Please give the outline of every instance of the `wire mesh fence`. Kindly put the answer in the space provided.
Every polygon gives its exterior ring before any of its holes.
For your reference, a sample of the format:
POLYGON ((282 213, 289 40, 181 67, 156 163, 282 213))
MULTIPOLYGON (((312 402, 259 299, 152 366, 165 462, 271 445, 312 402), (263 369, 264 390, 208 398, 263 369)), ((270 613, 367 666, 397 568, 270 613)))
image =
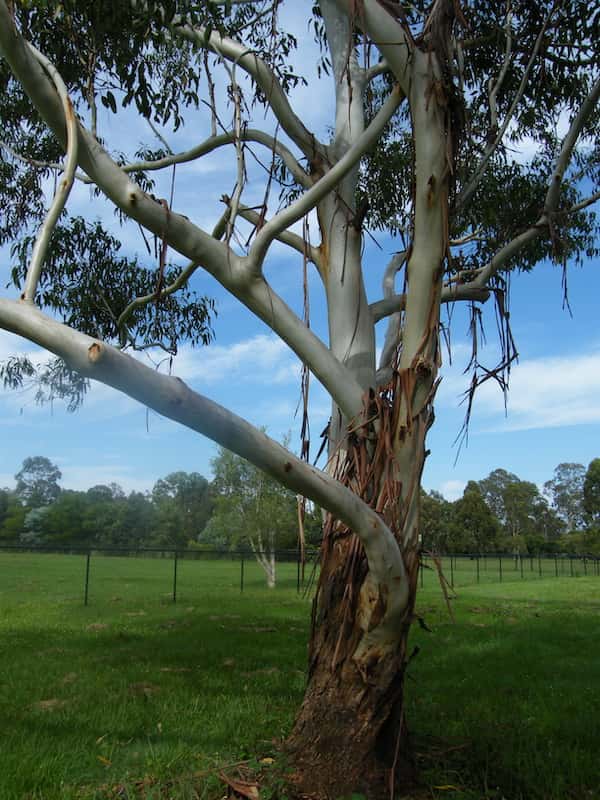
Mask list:
MULTIPOLYGON (((101 599, 118 599, 122 596, 141 601, 158 596, 162 602, 187 602, 200 592, 236 591, 251 592, 267 590, 265 573, 250 550, 151 548, 63 548, 0 544, 0 592, 26 592, 34 585, 69 602, 80 601, 87 605, 101 599), (21 580, 21 576, 33 574, 36 579, 21 580)), ((586 555, 543 554, 533 555, 505 554, 441 554, 422 553, 419 578, 421 589, 439 584, 440 576, 452 589, 476 584, 556 578, 600 577, 600 558, 586 555)), ((318 567, 318 551, 306 551, 302 560, 299 550, 280 550, 275 552, 276 580, 275 591, 285 589, 307 595, 314 585, 318 567)))

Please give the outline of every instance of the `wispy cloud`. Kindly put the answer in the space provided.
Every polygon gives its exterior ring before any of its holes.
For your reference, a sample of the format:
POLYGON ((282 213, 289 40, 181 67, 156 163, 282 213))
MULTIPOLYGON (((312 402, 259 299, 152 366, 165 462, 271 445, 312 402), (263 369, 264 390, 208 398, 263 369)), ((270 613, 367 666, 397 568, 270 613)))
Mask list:
POLYGON ((205 348, 193 350, 189 347, 184 347, 174 361, 173 373, 185 380, 201 385, 209 385, 228 380, 254 382, 283 384, 299 380, 299 365, 286 344, 274 336, 261 334, 227 346, 221 345, 211 345, 205 348))
POLYGON ((93 465, 66 463, 62 458, 56 458, 56 462, 62 473, 61 486, 67 489, 79 491, 85 491, 91 486, 116 482, 128 493, 132 491, 144 492, 151 488, 152 483, 151 479, 141 477, 130 467, 118 462, 93 465))
MULTIPOLYGON (((504 419, 504 396, 493 380, 481 385, 475 400, 475 417, 479 424, 471 431, 500 432, 600 423, 600 350, 595 352, 525 360, 516 365, 511 372, 510 385, 507 403, 507 415, 504 419)), ((467 387, 468 378, 452 374, 447 378, 444 392, 439 395, 446 406, 467 387)))

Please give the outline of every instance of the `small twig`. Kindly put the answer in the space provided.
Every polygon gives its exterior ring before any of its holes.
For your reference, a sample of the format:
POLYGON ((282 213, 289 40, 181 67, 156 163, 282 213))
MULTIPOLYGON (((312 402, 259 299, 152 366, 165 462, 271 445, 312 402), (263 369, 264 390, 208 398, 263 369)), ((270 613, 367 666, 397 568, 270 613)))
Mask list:
POLYGON ((543 42, 547 28, 555 11, 561 4, 563 0, 556 0, 545 19, 537 36, 531 55, 524 71, 518 88, 501 127, 497 132, 491 131, 494 135, 492 140, 487 146, 481 159, 468 183, 457 198, 456 205, 457 210, 463 208, 476 189, 483 175, 488 162, 502 140, 507 129, 523 96, 530 74, 543 42))
MULTIPOLYGON (((497 95, 505 79, 511 59, 512 43, 512 13, 510 0, 507 0, 507 9, 505 27, 506 37, 506 41, 504 61, 499 75, 495 84, 491 89, 489 93, 490 119, 491 131, 495 133, 498 129, 497 110, 497 95)), ((492 79, 490 79, 490 84, 492 83, 492 79)))
POLYGON ((168 286, 161 289, 158 298, 156 290, 152 293, 147 295, 138 297, 133 300, 129 304, 120 315, 116 322, 117 328, 122 331, 125 330, 126 323, 136 309, 141 308, 158 299, 159 301, 172 294, 185 285, 190 277, 199 266, 197 262, 190 262, 180 273, 174 282, 168 286))

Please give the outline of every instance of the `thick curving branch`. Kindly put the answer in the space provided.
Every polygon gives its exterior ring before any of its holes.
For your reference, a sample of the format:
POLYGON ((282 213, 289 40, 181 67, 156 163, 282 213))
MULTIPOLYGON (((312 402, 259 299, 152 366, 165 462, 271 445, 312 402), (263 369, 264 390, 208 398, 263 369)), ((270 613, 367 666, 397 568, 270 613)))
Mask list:
MULTIPOLYGON (((474 301, 485 302, 489 297, 490 292, 485 286, 480 287, 471 283, 449 285, 444 286, 442 290, 440 302, 444 304, 460 301, 474 301)), ((369 307, 375 323, 376 323, 396 313, 404 310, 406 306, 406 294, 394 294, 382 299, 371 303, 369 307)))
MULTIPOLYGON (((561 149, 548 185, 543 212, 536 223, 520 234, 501 248, 471 282, 464 284, 465 290, 469 287, 476 288, 483 288, 487 286, 491 278, 501 270, 508 260, 527 244, 547 232, 551 227, 553 217, 557 211, 563 179, 571 160, 575 148, 581 134, 589 118, 596 108, 600 100, 600 77, 594 84, 588 95, 571 122, 569 129, 562 142, 561 149)), ((589 203, 584 201, 581 208, 586 208, 589 203)))
POLYGON ((77 124, 74 110, 65 85, 58 71, 50 61, 32 45, 28 44, 29 50, 51 78, 63 107, 66 124, 66 149, 67 155, 64 172, 58 182, 58 186, 53 201, 39 232, 34 245, 30 262, 27 271, 22 299, 29 302, 34 303, 37 288, 50 239, 61 213, 64 208, 72 188, 77 165, 78 145, 77 124))
POLYGON ((408 583, 403 560, 395 538, 380 516, 354 493, 329 475, 304 462, 249 423, 216 403, 190 389, 182 380, 160 373, 121 351, 58 322, 25 302, 0 299, 0 327, 39 345, 65 360, 70 367, 88 378, 100 381, 132 397, 158 413, 202 434, 246 459, 295 492, 309 498, 341 520, 355 532, 364 546, 373 579, 388 589, 391 607, 387 613, 399 617, 406 607, 408 598, 408 583))
POLYGON ((563 140, 558 158, 550 180, 543 211, 547 214, 554 212, 557 207, 563 178, 571 160, 575 147, 585 125, 600 101, 600 78, 598 78, 593 85, 589 93, 571 122, 569 129, 563 140))
MULTIPOLYGON (((569 130, 564 138, 559 155, 549 182, 544 205, 544 211, 535 223, 501 247, 485 266, 478 270, 472 279, 463 283, 457 282, 445 285, 442 291, 441 302, 473 301, 484 302, 490 297, 489 282, 522 248, 548 231, 552 223, 552 218, 557 215, 576 213, 588 207, 600 199, 600 192, 594 193, 568 209, 557 210, 563 177, 568 167, 578 140, 590 116, 600 101, 600 79, 598 79, 572 121, 569 130)), ((404 294, 396 294, 370 304, 370 308, 374 321, 377 322, 405 308, 406 298, 404 294)))
MULTIPOLYGON (((277 240, 295 250, 307 258, 319 268, 321 267, 322 261, 320 250, 316 247, 312 245, 300 236, 290 231, 286 230, 277 236, 277 240)), ((241 204, 238 209, 238 215, 259 229, 265 224, 268 224, 262 215, 258 213, 255 209, 241 204)))
MULTIPOLYGON (((226 132, 208 138, 201 143, 186 151, 169 155, 159 159, 149 160, 143 160, 120 166, 124 173, 129 173, 140 171, 154 171, 164 169, 177 164, 188 163, 212 152, 224 146, 235 144, 236 138, 236 132, 226 132)), ((292 176, 305 188, 310 188, 314 181, 303 169, 288 148, 274 137, 259 129, 241 128, 238 139, 245 142, 253 142, 263 145, 280 157, 292 176)), ((40 162, 42 166, 54 167, 56 165, 46 165, 40 162)), ((93 182, 88 178, 83 180, 88 183, 93 182)))
MULTIPOLYGON (((361 412, 363 389, 352 374, 271 288, 262 276, 254 275, 249 260, 239 257, 223 242, 199 228, 184 216, 173 211, 166 215, 164 205, 143 192, 120 168, 82 125, 77 123, 79 164, 102 191, 128 216, 158 236, 191 261, 199 264, 284 340, 327 389, 350 419, 361 412)), ((66 140, 64 112, 54 87, 17 30, 4 0, 0 0, 0 51, 40 114, 64 146, 66 140)))

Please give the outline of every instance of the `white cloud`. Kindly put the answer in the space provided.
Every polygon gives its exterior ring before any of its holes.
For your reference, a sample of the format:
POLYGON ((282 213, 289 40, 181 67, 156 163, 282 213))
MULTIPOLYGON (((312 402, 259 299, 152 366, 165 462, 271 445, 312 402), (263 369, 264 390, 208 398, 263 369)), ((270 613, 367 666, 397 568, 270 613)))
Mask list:
MULTIPOLYGON (((600 351, 591 353, 539 358, 522 361, 512 368, 508 398, 508 415, 504 419, 504 398, 495 381, 489 381, 481 386, 475 399, 474 414, 480 430, 484 427, 487 432, 501 432, 600 423, 600 351), (502 422, 492 421, 493 417, 502 417, 502 422)), ((468 378, 464 376, 450 375, 446 382, 446 390, 441 396, 447 406, 451 393, 455 397, 467 388, 468 378)))
POLYGON ((272 335, 261 334, 228 346, 214 345, 194 350, 185 346, 174 360, 173 373, 185 380, 199 384, 214 384, 224 380, 247 381, 282 384, 298 380, 299 368, 294 356, 284 342, 272 335))
POLYGON ((466 482, 460 480, 452 479, 443 482, 440 487, 439 490, 446 500, 454 501, 462 497, 464 490, 466 486, 466 482))
POLYGON ((134 491, 144 492, 152 488, 153 480, 138 477, 134 474, 132 468, 121 463, 107 463, 99 465, 85 465, 66 463, 60 458, 54 459, 62 472, 61 486, 66 489, 81 491, 85 491, 92 486, 102 484, 118 483, 127 493, 134 491))

